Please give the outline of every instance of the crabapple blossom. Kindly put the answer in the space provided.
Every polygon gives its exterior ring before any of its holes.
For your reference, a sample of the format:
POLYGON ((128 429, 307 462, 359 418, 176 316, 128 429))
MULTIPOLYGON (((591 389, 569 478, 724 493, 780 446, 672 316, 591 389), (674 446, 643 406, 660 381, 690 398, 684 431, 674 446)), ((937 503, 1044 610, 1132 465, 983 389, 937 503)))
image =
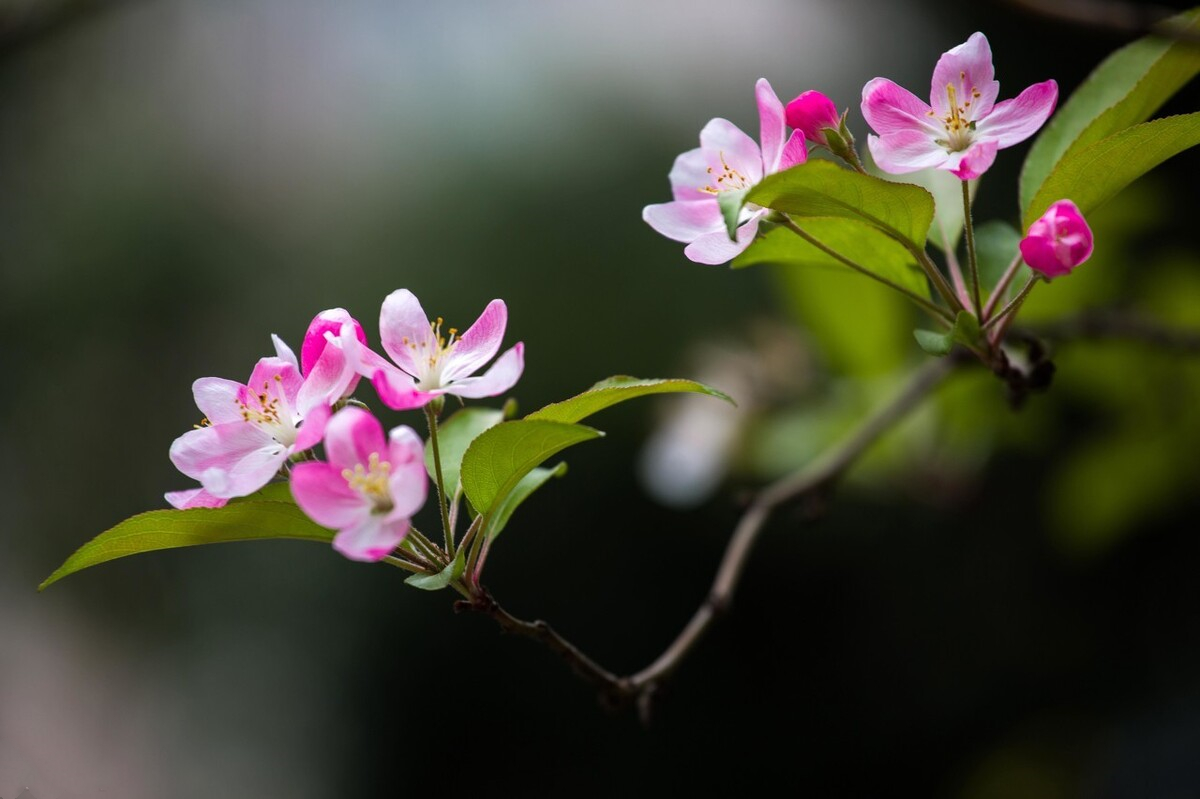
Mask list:
POLYGON ((865 119, 878 135, 868 136, 868 146, 877 165, 886 172, 900 174, 928 168, 946 169, 962 180, 977 179, 993 164, 997 151, 1017 144, 1035 133, 1052 113, 1057 99, 1057 85, 1053 79, 1030 86, 1013 99, 996 103, 1000 85, 994 78, 991 49, 985 35, 976 32, 964 43, 944 53, 934 68, 929 105, 888 79, 876 78, 864 85, 861 109, 865 119))
POLYGON ((735 241, 730 240, 718 198, 723 192, 749 189, 766 176, 805 162, 807 157, 803 134, 797 132, 786 138, 783 105, 766 79, 759 79, 755 85, 760 122, 760 146, 730 121, 718 118, 711 120, 700 132, 700 147, 679 155, 669 175, 674 198, 672 202, 645 206, 642 218, 657 232, 671 239, 689 244, 683 253, 692 261, 707 264, 725 263, 744 251, 755 238, 760 220, 770 211, 748 203, 742 210, 735 241))
POLYGON ((441 316, 431 323, 415 295, 406 289, 399 289, 388 296, 382 306, 380 320, 381 344, 394 364, 368 348, 343 326, 340 337, 342 348, 359 375, 370 378, 384 404, 396 410, 418 408, 443 395, 450 394, 465 398, 479 398, 499 395, 514 386, 523 371, 523 343, 519 342, 499 357, 488 371, 479 376, 473 374, 497 354, 507 325, 507 307, 501 299, 492 300, 477 320, 461 336, 454 327, 443 333, 441 316))
POLYGON ((1078 207, 1071 200, 1059 200, 1051 205, 1045 213, 1031 225, 1027 235, 1021 241, 1019 247, 1023 259, 1032 269, 1048 279, 1068 274, 1089 258, 1093 250, 1093 234, 1078 207))
POLYGON ((398 546, 409 530, 411 517, 420 509, 426 499, 427 484, 422 441, 408 426, 398 426, 385 438, 381 423, 370 412, 354 407, 347 407, 335 414, 325 430, 324 447, 328 462, 308 462, 297 464, 291 471, 290 484, 297 505, 317 523, 338 530, 332 546, 347 558, 362 561, 379 561, 398 546))

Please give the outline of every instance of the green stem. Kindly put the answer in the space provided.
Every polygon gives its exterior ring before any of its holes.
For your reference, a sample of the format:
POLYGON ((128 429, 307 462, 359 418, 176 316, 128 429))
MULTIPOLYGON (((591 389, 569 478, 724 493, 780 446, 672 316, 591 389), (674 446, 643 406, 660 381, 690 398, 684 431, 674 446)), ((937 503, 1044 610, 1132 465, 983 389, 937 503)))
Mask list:
POLYGON ((1022 257, 1019 252, 1010 263, 992 291, 983 311, 985 319, 990 318, 993 312, 1011 283, 1023 261, 1022 257))
POLYGON ((1033 276, 1026 283, 1022 288, 1016 297, 983 325, 981 329, 986 330, 992 327, 1018 309, 1040 278, 1033 276))
POLYGON ((971 281, 972 295, 976 317, 982 319, 982 304, 980 282, 973 226, 969 181, 961 180, 964 209, 964 227, 971 281))
POLYGON ((415 527, 410 527, 409 531, 405 540, 411 543, 415 551, 422 556, 434 563, 440 563, 445 566, 446 559, 445 554, 415 527))
POLYGON ((933 315, 952 324, 953 318, 946 311, 900 285, 872 272, 856 262, 829 247, 799 226, 787 214, 780 214, 784 225, 807 242, 841 263, 862 274, 901 293, 933 315))
POLYGON ((482 531, 483 522, 484 516, 481 514, 475 521, 472 526, 477 528, 471 546, 464 570, 464 575, 468 575, 473 585, 478 586, 479 584, 476 572, 476 566, 479 556, 483 540, 486 536, 482 531))
POLYGON ((448 556, 452 561, 455 555, 454 536, 450 523, 439 449, 437 415, 431 403, 425 405, 424 409, 430 435, 430 440, 434 463, 438 498, 438 504, 442 522, 445 544, 445 550, 448 556))
POLYGON ((428 573, 425 569, 417 565, 391 555, 383 557, 383 561, 398 568, 417 574, 423 574, 428 573))

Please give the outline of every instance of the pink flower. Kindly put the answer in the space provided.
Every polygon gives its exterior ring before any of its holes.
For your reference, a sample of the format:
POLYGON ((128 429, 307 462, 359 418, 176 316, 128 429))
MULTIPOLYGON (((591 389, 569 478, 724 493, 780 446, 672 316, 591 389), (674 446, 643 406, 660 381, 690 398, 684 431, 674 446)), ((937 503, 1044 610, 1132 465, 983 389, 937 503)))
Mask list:
POLYGON ((299 361, 291 349, 279 336, 271 335, 278 357, 292 364, 305 378, 296 398, 297 408, 302 416, 311 416, 314 410, 322 406, 329 407, 339 400, 350 396, 358 385, 360 377, 344 353, 340 336, 343 326, 348 326, 357 340, 365 345, 367 340, 361 324, 341 307, 319 312, 310 323, 303 342, 299 361))
POLYGON ((1044 214, 1031 225, 1028 233, 1019 245, 1022 258, 1033 269, 1048 279, 1069 274, 1073 269, 1087 260, 1093 252, 1093 234, 1077 206, 1071 200, 1061 200, 1052 204, 1044 214))
POLYGON ((166 497, 178 508, 180 502, 189 507, 214 506, 216 500, 248 495, 259 489, 272 479, 293 453, 308 449, 320 441, 324 419, 319 411, 315 423, 300 424, 303 418, 297 409, 297 396, 303 382, 297 368, 283 359, 272 357, 259 360, 246 385, 219 378, 201 378, 193 384, 194 399, 205 418, 197 428, 177 438, 170 448, 170 459, 182 473, 200 482, 204 493, 173 492, 166 497))
POLYGON ((801 94, 787 104, 785 114, 787 125, 803 133, 806 139, 821 146, 829 146, 825 129, 837 131, 841 124, 841 119, 836 106, 830 98, 820 92, 810 90, 801 94))
POLYGON ((334 548, 351 560, 378 561, 398 546, 409 530, 411 517, 423 506, 427 490, 422 441, 410 427, 402 426, 393 429, 386 440, 380 422, 369 412, 352 406, 337 412, 326 428, 324 443, 328 462, 308 462, 297 464, 291 472, 291 488, 298 506, 317 523, 339 531, 333 541, 334 548))
POLYGON ((225 498, 215 497, 202 487, 177 491, 168 492, 164 495, 169 504, 178 509, 203 508, 213 508, 222 507, 229 501, 225 498))
POLYGON ((451 328, 443 335, 441 317, 434 322, 429 320, 416 297, 406 289, 399 289, 386 298, 381 309, 380 324, 382 346, 395 364, 390 363, 349 334, 346 327, 341 328, 341 344, 358 373, 371 379, 382 401, 392 409, 403 410, 421 407, 445 393, 467 398, 495 396, 509 390, 518 380, 523 370, 523 343, 518 343, 499 357, 487 372, 477 376, 472 374, 496 355, 504 335, 507 321, 507 307, 501 299, 492 300, 474 324, 459 336, 457 329, 451 328))
POLYGON ((1050 80, 1030 86, 1013 99, 996 104, 1000 84, 995 80, 990 47, 984 34, 976 32, 962 44, 945 53, 937 63, 932 77, 931 105, 927 105, 911 93, 887 79, 875 78, 863 88, 862 114, 879 136, 868 136, 868 146, 879 168, 897 175, 932 167, 946 170, 963 180, 978 178, 992 165, 998 149, 1010 147, 1028 138, 1039 129, 1053 111, 1057 98, 1057 84, 1050 80))
POLYGON ((796 133, 785 141, 784 108, 767 80, 760 78, 755 87, 760 120, 760 146, 733 124, 721 118, 711 120, 700 133, 700 147, 677 157, 669 176, 675 201, 644 207, 643 218, 654 230, 671 239, 686 243, 685 256, 696 263, 723 264, 747 249, 757 233, 759 221, 769 211, 749 204, 743 209, 735 241, 730 240, 718 201, 720 193, 751 188, 765 176, 805 162, 807 155, 802 134, 796 133))

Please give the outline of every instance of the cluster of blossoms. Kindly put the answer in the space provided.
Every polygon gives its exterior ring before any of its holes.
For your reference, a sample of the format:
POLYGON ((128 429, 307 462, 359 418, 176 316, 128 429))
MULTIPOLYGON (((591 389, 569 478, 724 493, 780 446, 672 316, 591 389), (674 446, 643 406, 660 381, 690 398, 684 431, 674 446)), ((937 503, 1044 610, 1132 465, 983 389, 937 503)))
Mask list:
POLYGON ((523 372, 523 343, 515 344, 481 375, 473 374, 498 353, 507 324, 507 309, 502 300, 492 300, 477 321, 460 336, 455 328, 443 333, 441 317, 431 323, 413 293, 401 288, 385 298, 380 315, 381 345, 394 364, 370 349, 362 325, 341 308, 323 311, 311 321, 298 358, 283 340, 273 335, 276 355, 258 360, 246 384, 220 378, 201 378, 193 384, 194 399, 204 418, 196 428, 177 438, 170 448, 170 460, 184 474, 200 483, 200 487, 166 494, 166 498, 175 508, 218 507, 259 490, 278 476, 288 476, 296 503, 317 523, 338 531, 333 547, 350 559, 376 561, 388 555, 404 538, 428 493, 423 441, 411 427, 400 425, 386 434, 377 417, 350 400, 362 377, 370 379, 384 405, 399 410, 422 408, 449 393, 466 399, 493 396, 509 391, 523 372), (316 460, 311 450, 322 443, 327 461, 316 460))
MULTIPOLYGON (((719 198, 726 192, 748 190, 769 175, 806 163, 807 144, 826 148, 859 171, 864 172, 843 114, 832 100, 818 91, 806 91, 784 106, 767 81, 761 78, 755 86, 760 122, 760 145, 726 119, 712 119, 700 133, 700 147, 678 156, 669 175, 674 201, 645 207, 642 218, 661 235, 687 244, 685 255, 692 261, 708 264, 726 263, 749 247, 770 211, 748 202, 742 209, 735 238, 729 237, 719 198)), ((980 178, 994 162, 998 151, 1030 138, 1049 118, 1057 102, 1057 84, 1052 80, 1034 84, 1012 99, 996 103, 1000 84, 995 80, 990 45, 981 32, 943 54, 933 70, 929 104, 886 78, 874 78, 862 88, 861 113, 874 132, 866 141, 877 168, 896 175, 927 169, 944 169, 963 181, 980 178)), ((1020 249, 1027 265, 1047 279, 1070 272, 1091 254, 1091 233, 1078 210, 1069 200, 1061 200, 1029 228, 1020 249)))

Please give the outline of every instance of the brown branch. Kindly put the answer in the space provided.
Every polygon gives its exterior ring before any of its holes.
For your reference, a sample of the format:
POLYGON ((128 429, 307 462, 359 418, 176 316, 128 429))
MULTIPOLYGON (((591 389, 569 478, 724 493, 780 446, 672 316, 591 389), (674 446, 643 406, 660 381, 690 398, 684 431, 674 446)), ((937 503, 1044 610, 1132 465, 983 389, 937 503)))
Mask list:
POLYGON ((753 547, 773 511, 786 504, 817 497, 830 488, 869 447, 918 404, 956 367, 969 361, 960 352, 950 357, 925 363, 897 395, 866 419, 850 436, 808 466, 767 486, 757 494, 739 521, 728 544, 709 593, 675 640, 647 667, 632 675, 619 677, 600 666, 542 621, 527 622, 511 616, 484 589, 474 598, 458 603, 459 608, 482 612, 492 617, 505 631, 538 640, 565 659, 574 671, 601 690, 601 696, 616 706, 633 700, 643 720, 647 721, 653 697, 659 686, 679 667, 718 617, 728 610, 753 547))
POLYGON ((1187 354, 1200 354, 1200 330, 1176 327, 1136 314, 1109 311, 1084 313, 1064 320, 1020 327, 1021 337, 1031 336, 1056 341, 1085 340, 1126 340, 1144 343, 1161 349, 1187 354))
POLYGON ((1136 35, 1152 34, 1165 38, 1195 43, 1200 41, 1195 32, 1181 26, 1168 24, 1168 20, 1179 12, 1168 7, 1155 4, 1117 0, 1008 0, 1009 4, 1028 13, 1075 25, 1136 35))

